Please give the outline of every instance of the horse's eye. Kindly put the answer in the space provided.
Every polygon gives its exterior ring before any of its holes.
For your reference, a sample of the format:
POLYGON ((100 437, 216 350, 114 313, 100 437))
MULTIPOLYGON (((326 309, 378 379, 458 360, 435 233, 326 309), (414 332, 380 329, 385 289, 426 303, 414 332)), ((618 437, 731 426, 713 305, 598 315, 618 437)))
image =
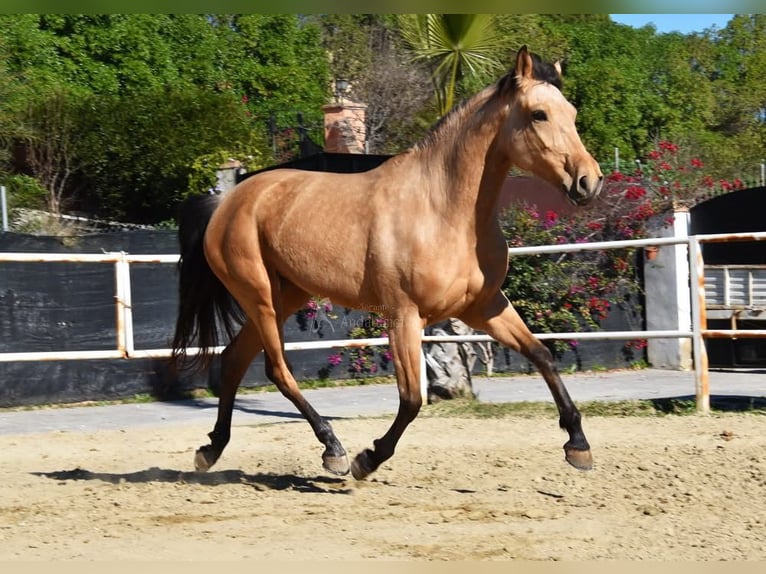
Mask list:
POLYGON ((540 122, 547 121, 547 114, 542 110, 534 110, 531 114, 532 120, 535 121, 540 122))

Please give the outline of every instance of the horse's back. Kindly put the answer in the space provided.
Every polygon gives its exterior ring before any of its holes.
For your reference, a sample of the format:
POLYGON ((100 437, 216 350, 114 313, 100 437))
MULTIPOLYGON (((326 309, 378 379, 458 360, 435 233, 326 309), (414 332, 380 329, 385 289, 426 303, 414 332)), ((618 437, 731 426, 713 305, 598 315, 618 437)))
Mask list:
POLYGON ((361 174, 341 174, 290 169, 278 169, 257 174, 241 182, 225 195, 210 224, 206 239, 206 249, 212 259, 219 259, 222 268, 231 268, 231 262, 260 261, 308 292, 334 296, 337 301, 358 296, 364 277, 370 225, 374 218, 374 203, 371 199, 369 180, 361 174))

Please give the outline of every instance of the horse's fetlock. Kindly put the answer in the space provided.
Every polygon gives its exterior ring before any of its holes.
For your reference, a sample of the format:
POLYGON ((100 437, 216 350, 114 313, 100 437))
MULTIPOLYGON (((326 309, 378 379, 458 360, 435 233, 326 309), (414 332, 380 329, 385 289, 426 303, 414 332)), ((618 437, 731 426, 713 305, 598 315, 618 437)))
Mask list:
POLYGON ((574 410, 561 412, 559 419, 559 424, 560 428, 570 431, 581 429, 581 413, 576 409, 572 409, 574 410))
POLYGON ((211 441, 211 445, 217 448, 221 449, 227 445, 230 439, 230 432, 226 431, 222 431, 218 429, 214 429, 214 430, 207 434, 211 441))
POLYGON ((395 449, 394 445, 387 441, 384 441, 380 439, 373 440, 374 452, 371 451, 371 453, 377 462, 377 464, 390 458, 394 455, 395 449))

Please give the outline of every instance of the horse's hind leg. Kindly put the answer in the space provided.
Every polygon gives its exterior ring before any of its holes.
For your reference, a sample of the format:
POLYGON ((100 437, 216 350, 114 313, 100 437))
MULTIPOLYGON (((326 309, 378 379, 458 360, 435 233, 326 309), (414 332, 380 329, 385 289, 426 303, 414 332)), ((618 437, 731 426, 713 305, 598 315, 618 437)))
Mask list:
POLYGON ((569 440, 564 446, 565 458, 571 465, 582 470, 589 470, 592 466, 592 457, 589 444, 582 429, 580 413, 572 401, 557 371, 551 352, 529 330, 521 318, 502 293, 498 293, 486 307, 478 309, 471 309, 460 318, 473 328, 484 331, 499 342, 519 352, 536 366, 547 383, 558 409, 560 417, 559 425, 569 433, 569 440))
POLYGON ((270 275, 268 280, 264 281, 265 269, 261 268, 262 274, 256 269, 254 274, 249 277, 251 290, 239 292, 232 291, 258 329, 267 359, 266 364, 266 375, 293 404, 309 423, 318 439, 325 447, 322 457, 324 467, 333 474, 343 475, 348 473, 349 467, 346 453, 331 426, 308 402, 300 391, 290 369, 284 353, 283 332, 281 326, 286 316, 287 311, 291 312, 295 309, 287 309, 283 306, 280 291, 294 287, 289 282, 284 284, 275 273, 270 275))
POLYGON ((231 426, 233 409, 236 393, 241 381, 251 362, 260 351, 262 347, 257 330, 252 322, 248 320, 236 336, 223 351, 221 358, 220 386, 217 418, 213 431, 208 434, 211 444, 200 447, 195 453, 195 467, 197 471, 207 471, 219 458, 230 439, 231 426))
MULTIPOLYGON (((197 471, 206 471, 216 463, 230 439, 232 418, 235 397, 241 381, 252 361, 263 348, 258 330, 253 322, 248 319, 240 331, 224 350, 221 357, 220 387, 217 419, 213 431, 209 433, 210 443, 199 448, 195 455, 195 467, 197 471)), ((290 314, 301 307, 309 297, 306 293, 292 286, 287 286, 282 292, 282 307, 290 314)))

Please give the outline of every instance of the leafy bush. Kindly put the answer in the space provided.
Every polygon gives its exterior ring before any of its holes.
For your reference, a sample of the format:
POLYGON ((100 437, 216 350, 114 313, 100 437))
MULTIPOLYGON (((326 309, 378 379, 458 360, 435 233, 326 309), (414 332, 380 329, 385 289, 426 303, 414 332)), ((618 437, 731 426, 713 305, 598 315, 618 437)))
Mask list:
MULTIPOLYGON (((614 250, 511 256, 509 260, 509 270, 502 290, 533 332, 546 333, 598 330, 615 302, 628 301, 641 290, 636 268, 636 248, 614 250)), ((501 225, 509 246, 536 245, 548 245, 607 240, 623 222, 610 220, 608 224, 583 215, 561 217, 552 210, 542 214, 529 205, 506 210, 501 219, 501 225)), ((551 341, 549 346, 553 352, 559 354, 576 345, 575 341, 551 341)))
POLYGON ((36 179, 25 175, 12 175, 4 178, 0 181, 6 188, 7 192, 8 209, 11 210, 20 208, 37 209, 41 209, 45 207, 46 202, 47 190, 41 186, 36 179))

